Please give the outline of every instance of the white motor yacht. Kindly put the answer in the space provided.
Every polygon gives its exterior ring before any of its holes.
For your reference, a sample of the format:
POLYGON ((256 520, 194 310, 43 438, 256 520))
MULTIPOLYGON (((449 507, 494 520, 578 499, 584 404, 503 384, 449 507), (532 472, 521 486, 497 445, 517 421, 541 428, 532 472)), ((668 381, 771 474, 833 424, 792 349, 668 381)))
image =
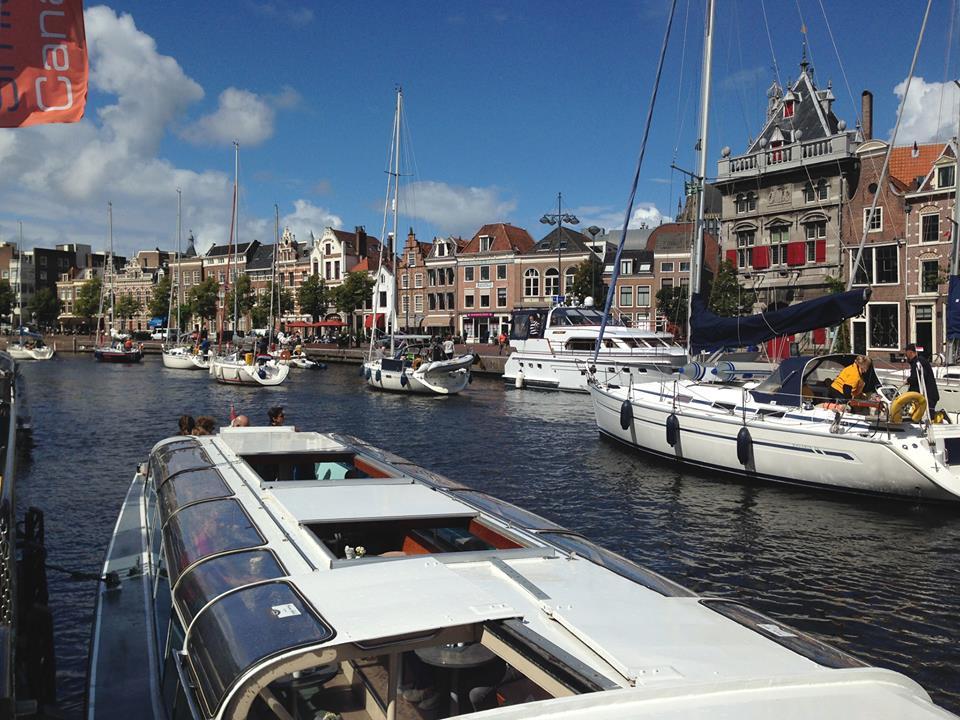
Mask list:
POLYGON ((397 718, 471 717, 506 720, 719 718, 764 719, 785 713, 792 718, 898 720, 954 717, 934 704, 922 687, 899 673, 877 668, 728 598, 702 597, 551 522, 348 437, 278 428, 224 428, 215 436, 162 440, 136 472, 121 508, 98 587, 86 704, 87 719, 127 718, 393 720, 397 718))
POLYGON ((515 386, 588 392, 587 378, 589 367, 606 382, 624 382, 628 376, 657 378, 674 373, 688 361, 686 351, 676 343, 671 333, 608 323, 596 362, 594 362, 594 349, 600 333, 603 313, 590 305, 579 307, 561 307, 517 310, 513 314, 510 345, 514 350, 507 359, 503 374, 504 381, 515 386))

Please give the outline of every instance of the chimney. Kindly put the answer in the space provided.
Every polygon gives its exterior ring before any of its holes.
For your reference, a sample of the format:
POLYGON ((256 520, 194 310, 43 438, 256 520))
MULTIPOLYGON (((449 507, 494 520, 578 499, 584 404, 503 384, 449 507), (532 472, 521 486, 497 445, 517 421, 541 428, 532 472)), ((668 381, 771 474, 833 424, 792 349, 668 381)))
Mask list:
POLYGON ((357 250, 359 258, 365 258, 367 255, 367 237, 364 226, 355 226, 355 233, 357 240, 357 250))
POLYGON ((864 90, 862 94, 861 104, 862 128, 864 142, 872 139, 872 122, 873 96, 870 91, 864 90))

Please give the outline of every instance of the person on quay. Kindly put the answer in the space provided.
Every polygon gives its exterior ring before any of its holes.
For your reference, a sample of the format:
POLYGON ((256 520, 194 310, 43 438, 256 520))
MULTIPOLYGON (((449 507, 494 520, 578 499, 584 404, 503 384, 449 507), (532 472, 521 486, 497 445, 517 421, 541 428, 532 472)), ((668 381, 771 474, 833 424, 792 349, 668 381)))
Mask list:
POLYGON ((447 360, 453 359, 454 355, 454 343, 452 337, 448 335, 443 343, 443 351, 445 356, 447 360))
POLYGON ((269 426, 283 426, 285 417, 283 406, 275 406, 268 409, 269 426))
POLYGON ((499 346, 498 355, 502 355, 503 351, 507 344, 508 339, 505 331, 501 330, 498 338, 499 346))
POLYGON ((444 353, 439 342, 435 340, 432 345, 431 352, 433 362, 434 361, 442 361, 444 358, 444 353))
POLYGON ((830 386, 829 391, 831 399, 840 400, 849 400, 857 398, 863 395, 867 377, 872 367, 872 361, 864 355, 858 355, 852 364, 844 368, 830 386))
POLYGON ((935 414, 935 410, 939 400, 939 393, 934 372, 927 358, 918 354, 915 343, 909 343, 905 349, 905 355, 910 365, 910 374, 908 378, 908 390, 912 392, 921 392, 920 387, 921 379, 924 387, 923 393, 927 399, 929 413, 931 417, 935 414))

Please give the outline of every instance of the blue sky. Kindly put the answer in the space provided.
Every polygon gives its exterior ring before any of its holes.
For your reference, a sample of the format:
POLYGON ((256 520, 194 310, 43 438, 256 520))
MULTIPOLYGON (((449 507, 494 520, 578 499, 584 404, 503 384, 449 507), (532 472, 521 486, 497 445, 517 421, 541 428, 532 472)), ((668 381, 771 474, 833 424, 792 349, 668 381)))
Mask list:
MULTIPOLYGON (((116 248, 173 247, 177 186, 184 190, 184 227, 195 230, 201 250, 228 237, 233 162, 231 139, 241 140, 240 240, 273 238, 273 204, 301 240, 329 225, 348 228, 361 224, 379 236, 395 86, 403 85, 413 158, 401 222, 427 241, 437 234, 472 235, 483 222, 507 221, 525 227, 538 239, 548 230, 537 219, 555 208, 558 190, 583 224, 614 229, 622 220, 669 2, 578 2, 308 2, 304 0, 115 1, 85 4, 92 72, 86 119, 77 125, 0 131, 0 238, 15 239, 17 220, 24 221, 25 246, 73 241, 104 247, 107 200, 113 200, 116 248)), ((766 89, 774 78, 774 59, 783 81, 796 77, 805 22, 818 84, 833 80, 837 115, 854 126, 862 88, 875 92, 874 135, 889 137, 899 101, 894 89, 906 78, 923 11, 922 3, 727 0, 717 20, 709 175, 724 145, 740 153, 762 124, 766 89), (839 47, 836 57, 822 8, 839 47)), ((682 182, 669 163, 694 169, 703 2, 680 0, 634 224, 674 214, 682 182)), ((959 75, 955 2, 937 1, 925 39, 900 141, 945 139, 955 132, 958 95, 948 81, 959 75)))

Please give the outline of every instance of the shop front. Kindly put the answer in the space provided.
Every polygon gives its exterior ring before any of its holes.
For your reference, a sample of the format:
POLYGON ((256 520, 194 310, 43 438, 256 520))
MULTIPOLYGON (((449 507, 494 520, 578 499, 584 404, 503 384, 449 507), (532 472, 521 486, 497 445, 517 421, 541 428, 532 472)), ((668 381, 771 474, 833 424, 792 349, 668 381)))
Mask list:
POLYGON ((497 333, 495 317, 493 313, 486 312, 477 312, 475 313, 467 313, 462 316, 462 322, 461 333, 466 343, 489 343, 491 332, 497 333))

